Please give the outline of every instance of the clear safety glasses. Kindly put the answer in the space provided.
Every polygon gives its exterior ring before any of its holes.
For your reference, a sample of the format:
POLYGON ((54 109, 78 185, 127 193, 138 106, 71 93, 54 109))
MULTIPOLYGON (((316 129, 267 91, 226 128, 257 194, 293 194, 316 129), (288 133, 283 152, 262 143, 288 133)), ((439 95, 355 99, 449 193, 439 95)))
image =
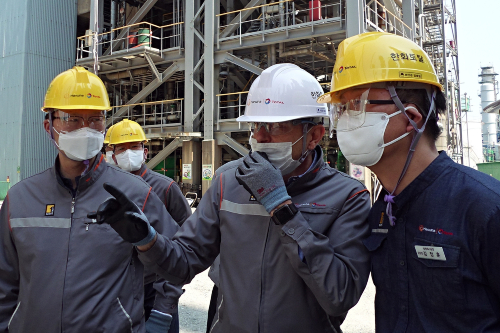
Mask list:
POLYGON ((333 128, 338 131, 346 131, 353 130, 362 126, 365 122, 367 105, 375 105, 394 104, 394 100, 372 100, 368 99, 370 89, 367 89, 357 98, 349 100, 345 102, 332 104, 332 108, 330 116, 331 117, 330 121, 333 128))
POLYGON ((310 124, 315 125, 317 124, 313 121, 302 119, 297 119, 292 121, 276 122, 253 122, 249 123, 251 132, 255 133, 259 132, 261 128, 264 128, 270 135, 275 136, 283 135, 291 132, 294 126, 306 123, 310 124))
POLYGON ((86 126, 97 131, 104 133, 106 128, 105 119, 105 114, 103 110, 100 114, 95 113, 91 115, 77 114, 71 113, 66 113, 58 109, 57 117, 55 111, 52 116, 53 124, 58 128, 60 132, 67 133, 80 129, 86 126))

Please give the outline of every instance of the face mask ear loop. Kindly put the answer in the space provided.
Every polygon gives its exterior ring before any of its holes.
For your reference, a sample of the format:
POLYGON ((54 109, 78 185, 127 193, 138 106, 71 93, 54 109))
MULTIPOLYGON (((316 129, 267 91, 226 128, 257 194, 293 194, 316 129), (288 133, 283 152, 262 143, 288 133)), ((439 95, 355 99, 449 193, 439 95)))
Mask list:
MULTIPOLYGON (((304 161, 311 152, 310 150, 307 150, 307 135, 308 133, 312 128, 308 130, 308 128, 307 130, 308 124, 304 124, 303 127, 303 136, 301 137, 303 140, 302 154, 298 161, 301 163, 304 161)), ((294 144, 298 142, 301 139, 299 138, 294 144)))
POLYGON ((395 226, 395 221, 396 219, 393 215, 392 208, 392 204, 394 204, 394 194, 397 189, 407 170, 409 166, 417 144, 425 129, 426 124, 435 108, 435 90, 432 96, 431 106, 423 126, 419 129, 417 125, 407 114, 404 106, 397 95, 396 91, 394 86, 390 86, 387 88, 391 96, 391 97, 398 109, 402 111, 408 119, 417 133, 415 135, 412 140, 410 147, 403 170, 393 191, 389 194, 384 196, 384 200, 387 204, 386 212, 391 226, 395 226))
POLYGON ((53 126, 53 111, 52 111, 50 112, 49 113, 49 132, 51 133, 48 133, 50 138, 52 142, 56 148, 56 149, 60 150, 58 145, 54 138, 53 131, 56 131, 54 127, 53 126))

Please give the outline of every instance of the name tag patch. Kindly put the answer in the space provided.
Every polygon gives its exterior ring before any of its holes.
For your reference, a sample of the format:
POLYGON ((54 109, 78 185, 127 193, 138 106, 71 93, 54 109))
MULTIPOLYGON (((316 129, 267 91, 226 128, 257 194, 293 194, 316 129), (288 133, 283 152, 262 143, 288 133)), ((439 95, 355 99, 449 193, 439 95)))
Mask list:
POLYGON ((442 247, 429 246, 423 246, 415 245, 415 248, 418 258, 427 259, 433 260, 446 261, 446 257, 444 253, 444 251, 442 247))

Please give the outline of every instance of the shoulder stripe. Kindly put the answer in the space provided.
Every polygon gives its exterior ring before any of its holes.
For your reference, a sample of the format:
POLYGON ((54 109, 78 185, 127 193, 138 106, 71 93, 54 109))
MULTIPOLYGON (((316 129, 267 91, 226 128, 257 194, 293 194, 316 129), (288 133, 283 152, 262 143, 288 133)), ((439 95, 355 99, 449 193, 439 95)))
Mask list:
POLYGON ((148 199, 152 189, 152 187, 150 187, 147 195, 144 202, 142 209, 142 211, 144 211, 146 203, 148 199))
POLYGON ((104 155, 101 154, 100 160, 99 161, 94 169, 94 171, 96 171, 101 163, 103 159, 104 155))
POLYGON ((364 189, 354 194, 350 197, 349 197, 348 201, 349 200, 360 194, 364 192, 368 192, 368 193, 370 192, 366 189, 364 189))

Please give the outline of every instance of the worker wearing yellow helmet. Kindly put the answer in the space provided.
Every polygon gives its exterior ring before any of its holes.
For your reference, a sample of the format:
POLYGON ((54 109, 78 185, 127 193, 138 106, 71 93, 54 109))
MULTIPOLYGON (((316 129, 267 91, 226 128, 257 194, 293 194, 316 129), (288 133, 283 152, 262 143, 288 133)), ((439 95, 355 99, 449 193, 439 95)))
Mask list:
MULTIPOLYGON (((142 208, 141 213, 154 221, 151 228, 162 234, 173 236, 178 227, 149 186, 136 177, 108 165, 100 151, 104 142, 105 112, 110 109, 108 96, 104 83, 94 74, 81 67, 74 67, 56 76, 48 88, 42 110, 48 115, 44 121, 45 129, 59 151, 53 166, 20 182, 9 191, 0 211, 0 308, 0 331, 19 332, 58 332, 62 331, 89 332, 103 331, 110 332, 145 332, 145 326, 152 333, 157 326, 165 327, 168 323, 160 316, 145 323, 143 313, 143 266, 137 257, 134 246, 120 238, 113 229, 100 227, 88 214, 110 195, 102 188, 105 182, 123 190, 130 199, 142 208)), ((157 279, 155 274, 147 273, 145 279, 156 280, 159 290, 155 305, 158 312, 166 312, 171 306, 164 292, 170 285, 163 279, 157 279)))
POLYGON ((113 158, 113 146, 109 144, 109 140, 114 124, 107 129, 104 140, 104 144, 106 145, 104 150, 105 154, 105 159, 108 164, 112 165, 116 165, 116 163, 113 158))
POLYGON ((500 182, 475 170, 455 163, 446 153, 437 151, 435 141, 439 135, 438 114, 446 110, 446 100, 431 61, 421 47, 406 38, 387 33, 371 32, 349 38, 340 43, 333 71, 331 91, 319 98, 319 102, 331 102, 334 110, 331 125, 336 131, 339 147, 350 162, 370 168, 376 175, 384 188, 372 207, 368 221, 372 232, 364 244, 372 254, 372 277, 376 287, 375 310, 377 332, 475 332, 500 331, 500 268, 498 261, 500 230, 500 182))
MULTIPOLYGON (((118 167, 124 170, 141 177, 149 184, 160 199, 168 212, 180 227, 191 214, 191 209, 177 183, 170 178, 161 174, 151 170, 146 166, 145 162, 148 152, 148 148, 144 145, 148 141, 142 128, 137 122, 125 119, 113 125, 109 138, 109 145, 113 150, 113 158, 116 162, 118 167)), ((170 303, 176 305, 167 315, 172 321, 168 333, 179 333, 179 318, 177 310, 178 299, 182 293, 182 286, 171 286, 164 291, 168 296, 170 303)), ((155 290, 152 282, 145 285, 145 299, 144 304, 146 321, 149 318, 155 303, 155 290)))

